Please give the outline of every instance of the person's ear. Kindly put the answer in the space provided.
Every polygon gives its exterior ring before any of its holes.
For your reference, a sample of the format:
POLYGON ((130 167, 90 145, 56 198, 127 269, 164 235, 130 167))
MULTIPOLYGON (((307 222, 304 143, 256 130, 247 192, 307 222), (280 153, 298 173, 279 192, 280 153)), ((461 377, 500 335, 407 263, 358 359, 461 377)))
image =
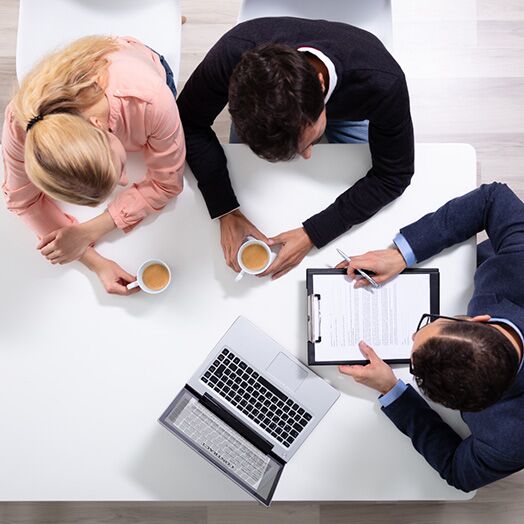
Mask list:
POLYGON ((89 116, 88 119, 89 123, 94 126, 104 131, 106 130, 106 126, 104 122, 99 117, 95 116, 89 116))
POLYGON ((323 93, 325 90, 325 83, 323 75, 319 72, 317 76, 321 85, 322 91, 323 93))
POLYGON ((483 315, 478 315, 469 319, 468 320, 472 322, 481 322, 485 323, 490 321, 491 320, 491 316, 487 314, 483 315))

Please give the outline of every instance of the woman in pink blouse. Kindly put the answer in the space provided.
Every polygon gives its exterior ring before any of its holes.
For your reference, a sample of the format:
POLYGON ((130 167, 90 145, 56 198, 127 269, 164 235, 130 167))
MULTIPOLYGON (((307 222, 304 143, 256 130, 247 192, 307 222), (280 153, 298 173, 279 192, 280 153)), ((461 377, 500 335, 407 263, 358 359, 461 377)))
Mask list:
POLYGON ((130 294, 125 285, 136 279, 114 262, 101 256, 93 246, 104 235, 116 228, 128 233, 148 214, 160 210, 174 197, 182 191, 185 156, 185 142, 175 99, 176 94, 171 70, 162 57, 135 39, 93 36, 77 40, 64 49, 48 56, 26 76, 18 92, 6 109, 2 138, 5 173, 3 189, 8 209, 18 215, 39 237, 38 250, 53 264, 62 264, 77 260, 96 273, 109 293, 130 294), (127 186, 125 171, 126 151, 143 151, 147 169, 144 179, 123 191, 109 203, 105 212, 86 222, 80 223, 57 207, 56 200, 82 205, 95 206, 107 199, 117 184, 127 186))

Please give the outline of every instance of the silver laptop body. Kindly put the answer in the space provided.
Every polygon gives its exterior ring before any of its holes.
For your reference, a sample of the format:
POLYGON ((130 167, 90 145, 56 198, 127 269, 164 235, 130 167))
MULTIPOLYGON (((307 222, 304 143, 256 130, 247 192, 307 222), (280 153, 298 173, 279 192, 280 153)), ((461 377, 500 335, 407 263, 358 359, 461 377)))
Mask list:
POLYGON ((339 397, 339 392, 301 363, 281 346, 244 317, 239 316, 160 418, 159 422, 215 466, 252 496, 264 504, 269 505, 285 465, 339 397))

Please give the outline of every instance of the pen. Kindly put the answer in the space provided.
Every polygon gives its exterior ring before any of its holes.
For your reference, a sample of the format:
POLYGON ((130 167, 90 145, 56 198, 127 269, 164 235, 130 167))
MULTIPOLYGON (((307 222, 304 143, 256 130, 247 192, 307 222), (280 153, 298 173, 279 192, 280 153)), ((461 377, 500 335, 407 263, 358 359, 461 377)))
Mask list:
MULTIPOLYGON (((356 271, 371 284, 374 288, 378 288, 379 284, 370 276, 364 271, 361 269, 356 268, 356 271)), ((346 255, 343 251, 337 248, 337 250, 341 257, 343 258, 349 263, 351 262, 351 258, 346 255)))

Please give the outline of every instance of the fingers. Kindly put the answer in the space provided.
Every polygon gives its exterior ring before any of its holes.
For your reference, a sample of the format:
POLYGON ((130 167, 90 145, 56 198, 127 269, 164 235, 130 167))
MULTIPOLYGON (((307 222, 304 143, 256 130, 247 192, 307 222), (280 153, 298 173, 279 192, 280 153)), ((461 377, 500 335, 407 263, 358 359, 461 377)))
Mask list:
POLYGON ((277 256, 273 262, 264 272, 256 276, 260 277, 264 277, 282 270, 283 266, 286 261, 287 257, 284 249, 281 249, 280 253, 277 256))
POLYGON ((228 266, 232 268, 235 272, 239 273, 241 270, 237 257, 239 248, 240 248, 240 245, 236 246, 230 246, 232 245, 228 246, 229 254, 229 259, 228 266))
POLYGON ((138 287, 130 290, 126 287, 129 283, 136 281, 136 276, 133 275, 124 270, 124 269, 120 267, 117 276, 117 280, 115 290, 118 290, 117 294, 131 295, 139 291, 141 289, 138 287))
POLYGON ((56 238, 56 231, 54 231, 42 237, 36 247, 36 249, 41 249, 52 241, 56 238))
POLYGON ((125 296, 133 294, 141 290, 139 287, 129 290, 127 287, 128 284, 136 280, 134 277, 122 269, 121 269, 120 273, 115 281, 109 283, 106 289, 107 289, 108 293, 113 294, 125 296))
POLYGON ((269 239, 270 245, 280 244, 284 244, 286 242, 287 238, 286 233, 282 233, 269 239))
POLYGON ((121 272, 121 277, 126 283, 126 285, 137 280, 136 276, 132 275, 129 273, 122 269, 121 272))
POLYGON ((374 270, 376 266, 377 261, 375 256, 373 256, 371 252, 356 256, 351 257, 351 261, 350 266, 356 269, 363 269, 374 270))
POLYGON ((349 375, 350 376, 356 380, 357 380, 361 377, 363 366, 357 365, 342 365, 340 366, 339 367, 339 371, 343 374, 349 375))
POLYGON ((270 239, 254 226, 253 226, 252 230, 248 233, 255 238, 264 242, 269 245, 272 245, 271 239, 270 239))
POLYGON ((281 277, 286 274, 293 269, 294 265, 288 265, 282 268, 277 272, 272 275, 272 280, 275 280, 281 277))
POLYGON ((48 258, 49 258, 50 253, 51 255, 55 250, 56 249, 56 245, 54 241, 51 241, 45 245, 40 251, 42 255, 48 258))
MULTIPOLYGON (((356 288, 371 286, 371 283, 367 279, 363 277, 357 272, 353 271, 353 278, 356 279, 354 286, 356 288)), ((387 281, 390 278, 389 275, 375 275, 371 278, 378 284, 381 285, 387 281)))
POLYGON ((343 269, 348 267, 349 265, 349 264, 346 260, 343 261, 339 263, 334 267, 337 269, 343 269))
POLYGON ((238 248, 234 250, 231 244, 222 244, 224 256, 227 266, 231 268, 237 272, 240 272, 240 268, 237 260, 237 256, 238 248))
POLYGON ((372 363, 378 360, 381 360, 371 347, 363 341, 359 341, 359 348, 364 357, 370 361, 370 363, 372 363))
POLYGON ((128 290, 126 286, 118 281, 116 281, 109 284, 106 289, 109 294, 113 294, 125 296, 126 295, 130 295, 132 290, 128 290))

